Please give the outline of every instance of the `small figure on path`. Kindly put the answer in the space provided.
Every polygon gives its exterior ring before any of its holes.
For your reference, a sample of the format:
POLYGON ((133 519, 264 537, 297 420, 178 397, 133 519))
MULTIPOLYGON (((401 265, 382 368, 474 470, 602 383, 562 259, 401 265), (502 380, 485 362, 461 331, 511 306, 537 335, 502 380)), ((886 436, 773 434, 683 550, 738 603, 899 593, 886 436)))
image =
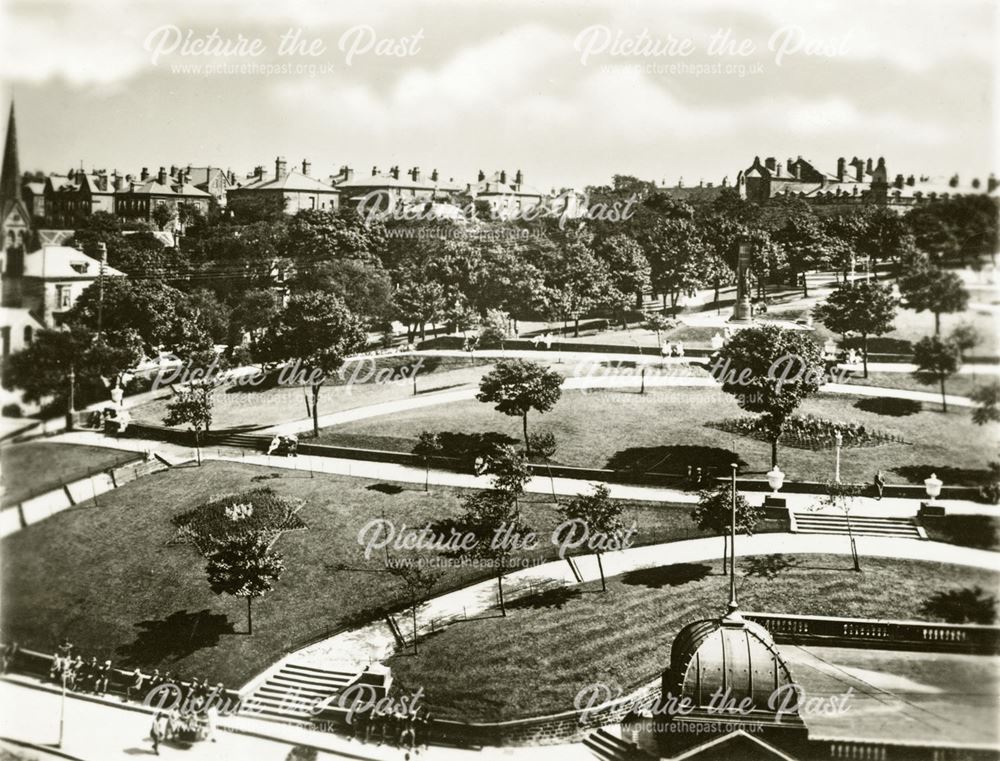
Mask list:
POLYGON ((874 477, 874 485, 876 493, 876 500, 881 500, 882 498, 885 484, 885 480, 881 470, 878 469, 874 477))

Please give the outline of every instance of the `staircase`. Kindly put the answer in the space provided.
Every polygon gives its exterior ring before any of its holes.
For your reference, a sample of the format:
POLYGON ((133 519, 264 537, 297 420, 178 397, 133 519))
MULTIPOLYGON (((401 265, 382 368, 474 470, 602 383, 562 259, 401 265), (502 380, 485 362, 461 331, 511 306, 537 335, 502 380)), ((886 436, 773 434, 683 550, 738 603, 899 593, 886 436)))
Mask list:
POLYGON ((318 669, 313 667, 286 663, 276 673, 272 674, 243 701, 241 711, 242 715, 296 722, 307 723, 315 716, 314 708, 322 701, 336 694, 355 679, 356 673, 318 669))
POLYGON ((643 752, 635 745, 615 736, 605 728, 600 728, 585 737, 583 743, 591 752, 595 756, 606 761, 620 761, 652 758, 647 754, 643 752))
POLYGON ((900 518, 851 516, 850 521, 851 532, 849 532, 847 518, 843 515, 803 512, 794 512, 792 516, 791 531, 798 533, 808 533, 845 535, 852 533, 856 536, 876 536, 921 539, 927 538, 913 518, 900 518))

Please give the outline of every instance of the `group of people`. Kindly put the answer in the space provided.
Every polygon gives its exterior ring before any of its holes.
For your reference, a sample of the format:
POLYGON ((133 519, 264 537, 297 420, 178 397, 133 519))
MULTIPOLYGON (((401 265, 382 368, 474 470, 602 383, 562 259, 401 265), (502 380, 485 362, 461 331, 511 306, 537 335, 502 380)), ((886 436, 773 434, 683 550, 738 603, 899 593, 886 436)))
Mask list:
POLYGON ((219 712, 212 706, 203 711, 198 707, 181 710, 174 709, 168 712, 157 711, 154 715, 150 731, 154 753, 159 756, 159 747, 162 742, 174 742, 191 743, 206 740, 215 741, 215 727, 219 712))
POLYGON ((57 650, 50 665, 49 678, 62 684, 75 691, 106 695, 113 672, 112 663, 110 659, 100 663, 95 655, 86 661, 80 653, 73 654, 74 646, 66 640, 57 650))
POLYGON ((268 455, 275 454, 283 454, 289 457, 297 457, 298 437, 293 434, 291 435, 275 435, 272 439, 266 453, 268 455))
POLYGON ((685 351, 683 342, 679 341, 677 342, 664 342, 661 346, 661 356, 666 357, 681 357, 685 356, 685 351))
POLYGON ((352 736, 364 742, 374 742, 379 745, 391 744, 411 752, 415 751, 420 745, 426 746, 428 742, 428 734, 427 729, 431 721, 430 712, 426 707, 414 706, 408 712, 399 707, 381 707, 377 705, 365 711, 359 712, 352 724, 352 736))

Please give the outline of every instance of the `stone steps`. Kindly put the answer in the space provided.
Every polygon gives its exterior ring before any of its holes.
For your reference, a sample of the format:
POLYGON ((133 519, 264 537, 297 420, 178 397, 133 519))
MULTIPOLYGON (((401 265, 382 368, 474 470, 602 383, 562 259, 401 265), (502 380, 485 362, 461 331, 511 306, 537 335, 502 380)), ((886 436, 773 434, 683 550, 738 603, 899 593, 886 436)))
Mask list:
POLYGON ((286 663, 276 672, 267 677, 244 701, 240 712, 244 715, 298 722, 308 722, 315 714, 314 708, 323 701, 336 694, 356 678, 356 673, 318 669, 314 667, 290 663, 286 663))
POLYGON ((926 538, 913 518, 902 518, 851 516, 849 531, 847 516, 805 512, 794 512, 792 516, 792 531, 798 533, 812 533, 846 535, 852 533, 856 536, 877 536, 921 539, 926 538))

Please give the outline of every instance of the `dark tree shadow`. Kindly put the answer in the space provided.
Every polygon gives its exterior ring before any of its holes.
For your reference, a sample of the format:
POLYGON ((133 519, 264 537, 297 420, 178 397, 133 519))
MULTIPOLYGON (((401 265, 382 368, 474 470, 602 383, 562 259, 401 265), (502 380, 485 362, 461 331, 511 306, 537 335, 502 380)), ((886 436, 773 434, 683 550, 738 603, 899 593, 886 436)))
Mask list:
POLYGON ((742 466, 747 464, 737 453, 724 448, 695 445, 665 445, 653 447, 633 447, 617 452, 608 460, 605 467, 612 470, 651 473, 685 474, 689 465, 692 469, 700 467, 706 472, 722 471, 728 473, 732 463, 736 462, 742 466))
POLYGON ((438 440, 441 447, 441 456, 462 459, 474 459, 478 456, 486 454, 495 447, 501 445, 513 445, 518 444, 520 440, 503 433, 493 431, 481 433, 466 433, 447 431, 438 433, 438 440))
POLYGON ((937 592, 926 599, 922 606, 922 611, 927 614, 942 619, 946 622, 958 624, 969 623, 991 625, 995 623, 997 611, 996 606, 996 598, 986 592, 980 586, 974 586, 937 592))
POLYGON ((395 495, 404 491, 404 487, 397 484, 382 483, 378 483, 367 486, 365 490, 373 491, 388 495, 395 495))
MULTIPOLYGON (((872 354, 884 353, 891 354, 905 354, 910 355, 913 351, 913 346, 911 342, 903 339, 882 336, 882 337, 869 337, 869 352, 872 354)), ((862 349, 862 340, 858 337, 851 337, 842 342, 842 347, 847 348, 862 349)))
POLYGON ((641 569, 629 572, 622 576, 622 583, 637 586, 644 586, 654 589, 660 589, 666 586, 675 587, 703 579, 711 574, 712 568, 705 564, 696 564, 683 563, 672 565, 641 569))
POLYGON ((960 468, 938 465, 916 465, 912 466, 899 466, 892 470, 912 483, 921 483, 933 473, 945 483, 950 486, 970 486, 974 487, 981 486, 990 482, 991 476, 989 471, 985 469, 960 468))
POLYGON ((221 635, 236 633, 226 614, 215 614, 206 609, 191 614, 185 610, 174 612, 164 619, 141 621, 134 625, 139 631, 133 643, 119 647, 117 651, 126 666, 153 666, 167 660, 177 661, 201 649, 218 645, 221 635))
POLYGON ((883 416, 901 417, 919 413, 922 409, 922 405, 919 401, 886 397, 872 397, 858 400, 854 405, 855 408, 883 416))
POLYGON ((930 537, 936 539, 940 538, 949 543, 967 547, 986 549, 994 549, 998 546, 997 525, 995 517, 983 515, 947 515, 943 516, 926 516, 920 520, 929 531, 933 531, 936 536, 930 537))
POLYGON ((566 603, 581 596, 581 590, 577 587, 558 587, 544 592, 517 599, 506 603, 507 609, 562 609, 566 603))

